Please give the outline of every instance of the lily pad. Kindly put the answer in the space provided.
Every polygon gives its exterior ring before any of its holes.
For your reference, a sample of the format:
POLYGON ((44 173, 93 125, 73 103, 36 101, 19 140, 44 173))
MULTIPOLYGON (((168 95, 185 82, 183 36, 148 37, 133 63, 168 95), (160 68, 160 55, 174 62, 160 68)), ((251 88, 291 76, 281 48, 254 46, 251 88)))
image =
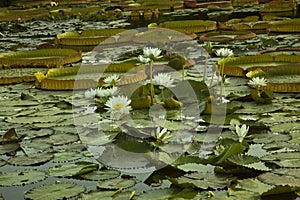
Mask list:
POLYGON ((256 34, 250 31, 214 31, 216 32, 211 32, 204 34, 200 36, 200 39, 204 41, 225 42, 237 40, 243 40, 252 38, 256 37, 256 34))
POLYGON ((0 53, 0 64, 1 68, 20 67, 46 67, 51 68, 64 65, 64 64, 76 62, 80 61, 82 58, 80 53, 74 50, 66 49, 43 49, 39 50, 23 51, 4 53, 0 53))
POLYGON ((238 183, 235 188, 237 189, 241 189, 245 190, 259 193, 261 195, 266 192, 273 188, 274 188, 274 186, 267 184, 264 183, 256 179, 248 178, 250 179, 247 179, 239 180, 238 183))
POLYGON ((124 189, 129 188, 135 185, 136 184, 136 180, 134 179, 116 178, 114 179, 112 179, 98 182, 97 185, 97 187, 103 189, 116 190, 122 188, 124 189))
POLYGON ((56 162, 60 163, 64 162, 68 162, 77 160, 83 157, 84 156, 80 154, 75 152, 63 152, 59 153, 55 153, 52 162, 56 162))
POLYGON ((227 176, 221 176, 210 173, 209 173, 195 172, 197 173, 188 174, 183 176, 176 179, 175 184, 179 185, 181 187, 189 187, 205 189, 213 188, 214 189, 221 189, 226 187, 234 178, 227 176))
POLYGON ((89 180, 93 180, 98 181, 112 179, 118 177, 120 174, 120 172, 116 170, 99 170, 97 171, 93 171, 89 173, 81 175, 82 178, 89 180))
POLYGON ((53 184, 50 184, 41 186, 30 190, 25 193, 25 198, 28 199, 38 199, 51 200, 64 199, 74 197, 85 191, 86 189, 84 186, 78 185, 71 183, 57 183, 53 184))
POLYGON ((53 154, 47 153, 39 153, 37 154, 33 154, 26 156, 22 155, 14 157, 11 158, 7 160, 7 162, 13 165, 18 165, 25 166, 36 165, 45 163, 49 161, 53 158, 53 154))
POLYGON ((90 172, 98 169, 99 165, 94 163, 86 162, 76 162, 78 163, 71 164, 61 165, 54 167, 49 168, 49 175, 60 177, 69 177, 76 176, 90 172))
POLYGON ((10 186, 25 185, 35 183, 41 181, 46 178, 46 176, 45 172, 40 171, 36 170, 20 170, 16 171, 10 172, 0 174, 0 185, 5 186, 10 186))
POLYGON ((3 84, 9 84, 27 82, 34 82, 35 78, 34 74, 39 71, 46 73, 47 71, 47 69, 41 68, 13 68, 11 69, 1 69, 0 72, 0 85, 3 84))

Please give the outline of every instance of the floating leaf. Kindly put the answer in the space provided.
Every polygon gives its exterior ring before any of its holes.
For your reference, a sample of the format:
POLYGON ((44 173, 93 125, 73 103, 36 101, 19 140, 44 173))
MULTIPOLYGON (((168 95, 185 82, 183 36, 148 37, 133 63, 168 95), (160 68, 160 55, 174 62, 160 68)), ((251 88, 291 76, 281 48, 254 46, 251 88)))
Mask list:
POLYGON ((214 166, 210 165, 206 165, 193 163, 188 163, 181 165, 180 165, 176 167, 186 172, 197 172, 208 173, 212 173, 214 170, 214 166))
POLYGON ((105 189, 116 190, 121 188, 125 189, 134 186, 136 183, 137 182, 133 179, 115 178, 117 179, 112 179, 98 182, 97 185, 98 188, 105 189))
POLYGON ((269 152, 268 152, 264 149, 262 148, 264 144, 251 144, 249 147, 248 152, 247 150, 246 155, 252 156, 260 158, 269 154, 269 152))
POLYGON ((76 162, 78 163, 62 165, 54 167, 50 167, 48 171, 49 171, 49 175, 60 177, 69 177, 81 175, 98 169, 99 167, 99 165, 94 163, 86 162, 76 162))
POLYGON ((112 179, 118 177, 120 174, 120 172, 116 170, 99 170, 97 171, 93 171, 89 173, 86 174, 82 174, 81 177, 85 179, 98 181, 112 179))
POLYGON ((209 173, 206 173, 199 172, 195 173, 189 174, 183 176, 176 179, 175 183, 181 187, 194 187, 204 189, 212 188, 215 189, 219 189, 224 188, 229 185, 234 178, 227 176, 221 176, 209 173))
POLYGON ((300 188, 300 177, 296 177, 288 175, 283 175, 281 174, 279 175, 275 173, 268 172, 263 174, 262 174, 258 176, 258 179, 263 182, 270 185, 283 186, 296 187, 300 188))
POLYGON ((49 184, 34 188, 30 190, 25 193, 25 198, 28 199, 37 199, 50 200, 65 199, 77 196, 78 195, 86 190, 84 186, 78 185, 71 183, 57 183, 53 184, 49 184))
POLYGON ((59 153, 55 153, 52 162, 59 162, 57 163, 64 162, 68 162, 77 160, 83 157, 84 156, 80 154, 75 152, 63 152, 59 153))
POLYGON ((171 188, 167 188, 165 189, 159 189, 146 191, 146 192, 139 195, 137 199, 157 200, 176 199, 190 199, 194 198, 197 193, 198 192, 190 188, 178 189, 173 189, 175 188, 169 189, 171 188))
POLYGON ((61 132, 63 133, 57 133, 53 135, 50 136, 48 140, 48 142, 53 144, 54 145, 59 145, 66 144, 78 141, 79 139, 78 135, 76 134, 67 133, 61 132))
POLYGON ((45 172, 40 171, 36 170, 20 170, 16 171, 10 172, 0 174, 0 185, 4 186, 8 186, 25 185, 33 183, 38 182, 46 178, 46 176, 45 172))
POLYGON ((274 188, 274 186, 266 184, 256 179, 250 178, 248 179, 238 180, 238 182, 236 186, 234 187, 237 189, 241 189, 245 190, 259 193, 261 195, 266 192, 273 188, 274 188))
POLYGON ((49 161, 53 158, 53 154, 47 153, 39 153, 35 154, 31 154, 27 156, 23 155, 13 157, 7 160, 7 162, 13 165, 20 165, 25 166, 36 165, 45 163, 49 161))

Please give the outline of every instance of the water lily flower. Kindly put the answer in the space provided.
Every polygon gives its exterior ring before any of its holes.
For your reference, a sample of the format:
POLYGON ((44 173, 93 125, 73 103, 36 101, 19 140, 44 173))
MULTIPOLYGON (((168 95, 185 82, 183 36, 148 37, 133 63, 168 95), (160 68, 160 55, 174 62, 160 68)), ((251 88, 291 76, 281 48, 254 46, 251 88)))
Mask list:
POLYGON ((90 99, 95 97, 96 95, 96 91, 97 90, 92 89, 85 91, 84 95, 86 97, 84 98, 90 99))
POLYGON ((159 57, 162 51, 161 49, 157 48, 148 47, 144 47, 143 50, 144 57, 152 59, 157 58, 159 57))
POLYGON ((65 11, 63 10, 59 10, 58 12, 63 15, 65 14, 65 11))
POLYGON ((101 88, 97 88, 96 91, 96 96, 101 98, 104 97, 108 97, 116 95, 118 91, 118 88, 117 87, 105 88, 99 87, 101 88))
POLYGON ((88 106, 90 105, 82 107, 85 108, 84 113, 86 114, 90 114, 94 113, 97 108, 96 106, 88 106))
POLYGON ((116 84, 120 79, 121 78, 117 75, 116 74, 112 75, 108 77, 107 76, 104 80, 104 83, 109 86, 115 86, 116 84))
POLYGON ((167 51, 165 55, 168 57, 172 55, 172 53, 168 51, 167 51))
POLYGON ((226 57, 229 57, 234 55, 232 50, 227 48, 221 48, 217 50, 216 50, 215 54, 219 57, 224 57, 222 58, 226 57))
POLYGON ((174 79, 172 79, 170 75, 165 73, 159 73, 153 77, 153 84, 155 85, 159 85, 160 87, 160 89, 167 88, 173 87, 176 85, 173 85, 174 81, 174 79))
POLYGON ((212 50, 212 44, 213 43, 209 42, 205 44, 205 49, 207 52, 211 52, 212 50))
POLYGON ((167 143, 167 140, 171 138, 173 136, 169 134, 171 133, 165 128, 161 129, 160 128, 159 126, 154 134, 153 132, 152 135, 158 142, 167 143))
POLYGON ((254 77, 253 79, 248 82, 249 85, 254 87, 257 88, 262 87, 260 86, 265 86, 267 85, 267 81, 263 76, 262 78, 258 77, 254 77))
POLYGON ((50 2, 51 7, 55 7, 59 5, 58 4, 57 2, 52 2, 54 1, 50 2))
POLYGON ((244 124, 240 127, 241 126, 237 125, 235 126, 236 132, 239 138, 239 142, 241 143, 247 134, 249 130, 249 126, 248 126, 244 124))
POLYGON ((132 101, 125 96, 122 96, 118 95, 120 96, 114 96, 109 98, 105 104, 106 108, 111 115, 112 118, 117 119, 118 119, 123 115, 129 114, 129 111, 132 109, 130 105, 131 102, 132 101))
POLYGON ((146 58, 141 55, 138 56, 138 61, 142 63, 149 63, 150 62, 150 58, 146 58))
POLYGON ((223 103, 229 103, 230 101, 231 100, 227 100, 223 95, 222 97, 218 97, 217 100, 218 102, 223 103))

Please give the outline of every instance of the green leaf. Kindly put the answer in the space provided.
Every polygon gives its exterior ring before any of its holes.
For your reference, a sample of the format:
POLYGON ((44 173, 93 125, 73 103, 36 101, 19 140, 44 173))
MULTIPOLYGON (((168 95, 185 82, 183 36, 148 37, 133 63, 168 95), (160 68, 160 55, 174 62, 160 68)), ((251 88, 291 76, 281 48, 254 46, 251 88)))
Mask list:
POLYGON ((177 168, 182 170, 186 172, 197 172, 208 173, 212 173, 214 170, 214 166, 210 165, 206 165, 194 163, 188 163, 181 165, 177 166, 177 168))
POLYGON ((236 155, 240 153, 245 150, 245 147, 243 145, 234 143, 233 145, 227 147, 218 155, 210 156, 209 158, 210 162, 214 163, 219 164, 226 160, 227 159, 231 156, 236 155))
POLYGON ((116 170, 99 170, 97 171, 93 171, 89 173, 83 174, 79 177, 85 178, 84 179, 100 181, 101 180, 106 180, 115 178, 119 176, 120 174, 120 172, 116 170))
POLYGON ((241 189, 245 190, 259 193, 261 195, 266 192, 273 188, 274 188, 274 186, 266 184, 256 179, 250 178, 248 179, 238 180, 238 182, 236 186, 235 185, 235 189, 241 189))
POLYGON ((90 172, 98 169, 99 165, 94 163, 84 162, 76 162, 78 163, 64 165, 60 165, 55 167, 50 167, 48 171, 49 171, 49 175, 53 176, 62 177, 69 177, 76 176, 90 172))
POLYGON ((85 187, 80 185, 78 185, 71 183, 54 183, 56 184, 42 185, 44 186, 34 188, 30 190, 25 193, 25 197, 26 199, 43 200, 50 200, 65 199, 69 198, 74 197, 85 191, 85 187))
POLYGON ((49 161, 53 158, 53 154, 47 153, 38 153, 36 154, 31 154, 27 156, 23 155, 18 156, 10 158, 7 162, 13 165, 24 165, 22 166, 36 165, 40 164, 40 165, 49 161))
POLYGON ((234 179, 233 177, 227 176, 216 175, 211 173, 207 173, 197 172, 196 173, 188 174, 178 178, 174 181, 173 179, 173 182, 181 187, 193 187, 197 188, 206 189, 210 188, 217 189, 225 188, 226 186, 230 185, 231 181, 235 180, 234 179))
POLYGON ((249 147, 248 152, 247 150, 246 155, 252 156, 260 158, 269 154, 269 152, 268 152, 264 149, 262 148, 264 144, 251 144, 249 147))
POLYGON ((116 178, 114 179, 112 179, 98 182, 97 185, 98 188, 105 189, 116 190, 121 188, 125 189, 134 186, 136 184, 136 180, 132 179, 116 178))
POLYGON ((280 174, 276 174, 276 172, 274 173, 269 172, 262 174, 258 176, 258 179, 263 182, 270 185, 281 186, 297 187, 300 188, 300 177, 297 177, 289 175, 280 174))
POLYGON ((35 170, 31 170, 27 169, 28 170, 20 170, 11 172, 3 173, 0 174, 0 185, 4 186, 8 186, 25 185, 33 183, 38 182, 46 178, 46 176, 45 172, 35 170))

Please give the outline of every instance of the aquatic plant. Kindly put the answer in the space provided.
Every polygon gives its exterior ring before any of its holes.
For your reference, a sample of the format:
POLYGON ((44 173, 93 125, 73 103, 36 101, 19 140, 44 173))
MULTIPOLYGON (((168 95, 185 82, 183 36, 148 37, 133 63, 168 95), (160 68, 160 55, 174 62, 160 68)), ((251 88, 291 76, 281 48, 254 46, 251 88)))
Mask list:
POLYGON ((130 105, 131 101, 131 100, 127 98, 129 97, 123 96, 117 95, 119 96, 114 96, 109 98, 105 104, 106 108, 106 109, 110 115, 113 120, 118 120, 124 115, 126 115, 130 113, 128 112, 132 109, 130 105))
POLYGON ((240 144, 242 141, 243 141, 249 130, 249 126, 248 126, 244 124, 242 126, 236 125, 235 128, 236 133, 238 136, 240 144))
POLYGON ((162 51, 161 49, 157 48, 148 47, 144 47, 143 50, 143 58, 139 56, 139 60, 142 60, 143 62, 148 61, 150 66, 150 94, 152 105, 154 102, 154 95, 153 78, 153 69, 154 59, 157 59, 160 55, 162 51))

